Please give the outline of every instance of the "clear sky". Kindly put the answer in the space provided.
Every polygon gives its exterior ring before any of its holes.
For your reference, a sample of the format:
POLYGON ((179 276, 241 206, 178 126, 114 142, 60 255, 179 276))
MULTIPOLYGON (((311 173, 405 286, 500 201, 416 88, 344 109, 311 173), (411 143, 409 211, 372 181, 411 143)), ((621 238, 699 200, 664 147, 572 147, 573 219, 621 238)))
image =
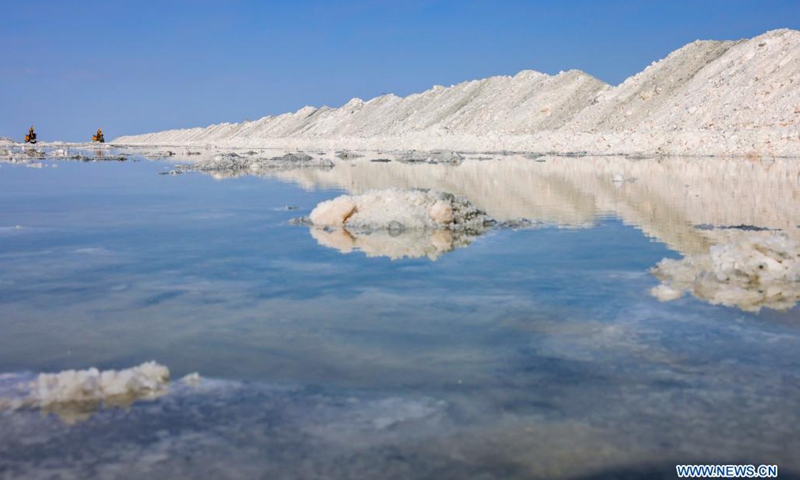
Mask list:
POLYGON ((339 106, 353 97, 369 98, 384 93, 409 94, 437 84, 449 85, 466 80, 532 69, 549 73, 578 68, 614 85, 686 43, 699 39, 735 39, 754 36, 774 28, 800 28, 800 0, 506 0, 335 0, 255 1, 248 0, 124 1, 40 1, 0 0, 0 135, 20 140, 29 125, 34 123, 42 140, 86 141, 99 126, 106 130, 106 137, 248 119, 295 110, 305 105, 339 106))

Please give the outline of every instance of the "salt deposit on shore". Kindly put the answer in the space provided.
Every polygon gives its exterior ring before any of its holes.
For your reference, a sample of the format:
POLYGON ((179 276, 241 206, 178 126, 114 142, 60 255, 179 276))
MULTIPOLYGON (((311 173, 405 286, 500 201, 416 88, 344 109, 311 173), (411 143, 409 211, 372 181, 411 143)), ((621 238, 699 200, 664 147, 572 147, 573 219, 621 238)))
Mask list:
POLYGON ((355 98, 340 108, 305 107, 294 113, 265 117, 256 121, 119 137, 114 143, 136 145, 211 145, 233 147, 395 149, 496 151, 507 150, 565 153, 569 152, 683 155, 747 155, 800 156, 800 31, 784 29, 769 32, 746 41, 697 41, 685 46, 614 88, 587 74, 574 70, 551 76, 527 70, 512 77, 493 77, 446 87, 439 86, 403 98, 388 94, 368 101, 355 98))
POLYGON ((663 301, 674 300, 686 292, 711 303, 737 307, 747 311, 757 312, 763 307, 785 311, 795 306, 800 299, 800 243, 781 234, 767 235, 749 234, 735 242, 711 247, 707 254, 689 255, 680 260, 664 259, 651 272, 664 283, 650 291, 654 296, 663 301))
POLYGON ((121 152, 111 148, 107 145, 100 146, 88 143, 76 144, 50 143, 39 142, 35 147, 27 144, 15 143, 4 145, 0 149, 0 163, 25 164, 33 164, 42 160, 91 162, 102 161, 126 161, 130 159, 130 154, 121 152))

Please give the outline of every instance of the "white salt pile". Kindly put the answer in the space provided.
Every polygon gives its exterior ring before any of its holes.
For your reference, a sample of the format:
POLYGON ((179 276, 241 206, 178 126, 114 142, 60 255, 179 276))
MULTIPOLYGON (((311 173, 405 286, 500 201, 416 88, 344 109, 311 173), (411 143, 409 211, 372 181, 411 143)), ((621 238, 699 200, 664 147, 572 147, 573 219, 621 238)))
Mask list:
POLYGON ((651 294, 663 302, 678 299, 686 290, 696 297, 714 304, 737 307, 746 311, 757 312, 763 307, 779 310, 787 310, 795 306, 800 299, 800 243, 781 234, 765 237, 753 233, 736 242, 711 247, 708 254, 689 255, 680 260, 664 259, 651 272, 664 283, 651 290, 651 294))
POLYGON ((492 220, 466 200, 447 193, 430 190, 416 190, 386 189, 370 191, 360 195, 343 195, 334 199, 320 203, 310 214, 309 219, 312 224, 319 227, 344 227, 351 231, 356 230, 370 231, 379 230, 398 231, 420 229, 447 229, 453 231, 483 231, 492 224, 492 220))
MULTIPOLYGON (((81 370, 67 370, 56 373, 41 373, 31 381, 25 374, 0 374, 0 411, 36 408, 48 413, 55 413, 65 424, 74 424, 89 419, 101 406, 110 407, 127 406, 138 400, 152 400, 166 394, 169 387, 170 373, 167 367, 151 361, 135 367, 119 370, 107 370, 101 371, 96 368, 81 370)), ((182 385, 189 387, 198 387, 201 381, 199 374, 193 373, 181 378, 182 385)))
POLYGON ((390 94, 367 101, 355 98, 340 108, 323 107, 319 109, 307 106, 294 113, 265 117, 259 120, 237 124, 226 123, 207 127, 172 131, 119 138, 114 143, 167 144, 232 142, 245 145, 254 139, 289 138, 337 138, 402 137, 415 132, 434 132, 438 135, 456 132, 461 133, 482 134, 488 131, 513 134, 528 133, 543 128, 555 128, 563 125, 570 117, 570 112, 585 107, 604 83, 582 72, 572 71, 553 76, 531 71, 523 71, 513 77, 500 76, 466 82, 449 87, 436 86, 426 91, 403 98, 390 94))
POLYGON ((691 155, 800 155, 800 32, 783 28, 743 41, 697 41, 683 47, 614 88, 576 69, 553 76, 526 70, 512 77, 503 76, 465 82, 448 88, 440 86, 403 98, 390 94, 367 101, 355 98, 340 108, 305 107, 295 112, 236 124, 226 123, 213 126, 120 137, 114 143, 144 145, 210 145, 234 147, 389 149, 501 151, 506 150, 526 151, 691 155))
POLYGON ((466 200, 453 195, 432 190, 402 189, 371 190, 361 195, 344 195, 321 203, 310 213, 311 234, 321 245, 347 253, 360 249, 369 256, 384 256, 393 259, 427 257, 432 260, 459 247, 467 245, 496 222, 466 200))
POLYGON ((36 406, 45 407, 55 404, 89 402, 95 402, 115 398, 143 398, 157 394, 163 390, 169 381, 170 375, 168 368, 155 362, 146 362, 136 367, 120 370, 99 371, 96 367, 85 370, 68 370, 53 374, 41 373, 32 384, 30 399, 36 406))

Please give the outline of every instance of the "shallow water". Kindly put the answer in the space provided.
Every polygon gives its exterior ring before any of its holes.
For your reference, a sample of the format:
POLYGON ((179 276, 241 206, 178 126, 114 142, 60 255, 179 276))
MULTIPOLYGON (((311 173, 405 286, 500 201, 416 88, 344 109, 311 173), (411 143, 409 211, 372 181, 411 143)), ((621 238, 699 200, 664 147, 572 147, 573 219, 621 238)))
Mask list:
POLYGON ((800 472, 800 408, 800 308, 751 312, 692 295, 662 303, 648 292, 660 282, 649 272, 661 259, 701 253, 749 233, 800 236, 800 162, 786 160, 564 158, 511 156, 446 165, 371 162, 369 156, 323 169, 274 170, 258 176, 158 175, 173 168, 175 160, 82 163, 44 160, 40 169, 5 163, 0 166, 0 364, 6 384, 22 385, 33 373, 89 368, 126 368, 151 359, 168 366, 174 378, 196 371, 205 379, 197 389, 179 385, 159 399, 76 414, 25 409, 0 411, 0 478, 552 478, 675 477, 675 463, 779 464, 782 478, 800 472), (420 237, 367 238, 345 248, 323 241, 311 228, 288 223, 338 194, 386 188, 431 188, 463 196, 498 220, 529 219, 533 228, 501 229, 417 257, 420 237))

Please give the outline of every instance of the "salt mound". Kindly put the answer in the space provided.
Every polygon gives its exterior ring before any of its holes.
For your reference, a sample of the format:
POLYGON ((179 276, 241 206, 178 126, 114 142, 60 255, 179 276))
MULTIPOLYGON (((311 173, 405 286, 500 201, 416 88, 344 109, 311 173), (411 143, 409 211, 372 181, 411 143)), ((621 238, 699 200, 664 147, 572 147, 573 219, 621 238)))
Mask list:
POLYGON ((685 87, 702 69, 726 53, 737 42, 703 41, 696 41, 669 54, 665 59, 653 63, 643 71, 627 79, 620 85, 600 93, 592 106, 584 111, 574 123, 574 128, 578 130, 601 131, 619 131, 641 127, 640 123, 650 118, 661 109, 686 97, 685 87))
POLYGON ((345 195, 320 203, 311 213, 308 220, 312 227, 311 234, 321 245, 347 253, 360 249, 369 257, 383 256, 393 259, 427 257, 432 260, 459 247, 467 246, 478 236, 497 223, 468 201, 450 194, 431 190, 409 189, 371 190, 361 195, 345 195))
POLYGON ((256 121, 121 137, 114 143, 153 145, 186 145, 193 144, 285 148, 331 148, 395 150, 413 148, 418 150, 451 149, 483 151, 515 150, 602 154, 741 155, 797 156, 800 152, 800 87, 800 32, 783 28, 745 41, 697 41, 683 47, 614 88, 581 71, 572 70, 553 76, 526 70, 512 77, 497 76, 446 87, 438 86, 403 98, 389 94, 366 101, 355 98, 339 108, 305 107, 293 113, 265 117, 256 121))
POLYGON ((458 134, 481 135, 489 132, 513 135, 529 134, 542 130, 554 130, 564 125, 578 112, 590 104, 596 93, 608 85, 584 72, 574 70, 553 76, 531 71, 523 71, 514 76, 498 76, 464 82, 450 87, 435 86, 423 92, 403 97, 385 95, 369 100, 353 99, 339 108, 321 107, 305 107, 295 112, 265 117, 253 122, 227 123, 200 128, 173 130, 141 135, 119 137, 114 143, 137 144, 173 144, 196 143, 243 145, 271 139, 323 139, 405 137, 419 133, 431 140, 444 135, 458 134))
POLYGON ((367 101, 354 98, 339 108, 321 107, 304 107, 296 112, 266 117, 253 122, 214 125, 204 128, 178 130, 133 137, 123 137, 115 141, 126 143, 146 138, 147 143, 169 143, 177 139, 193 141, 247 140, 257 138, 317 138, 399 136, 422 131, 481 133, 490 128, 507 133, 529 133, 541 128, 558 128, 572 117, 564 114, 586 106, 597 91, 606 84, 583 72, 573 71, 554 76, 525 70, 515 76, 497 76, 479 80, 468 81, 448 87, 437 86, 402 98, 394 95, 386 95, 367 101))
POLYGON ((645 150, 669 154, 710 154, 735 153, 741 155, 798 155, 798 126, 800 107, 800 32, 784 29, 772 31, 752 39, 732 42, 698 41, 681 48, 618 86, 598 96, 597 102, 583 112, 568 128, 573 131, 606 134, 637 133, 641 138, 628 137, 616 146, 622 150, 645 150))
POLYGON ((751 234, 736 242, 711 247, 708 254, 689 255, 680 260, 664 259, 651 272, 664 283, 651 290, 651 294, 664 302, 680 297, 684 291, 711 303, 737 307, 746 311, 757 312, 763 307, 785 311, 795 306, 800 299, 800 243, 782 234, 767 237, 751 234))
POLYGON ((372 231, 379 230, 399 231, 419 229, 483 232, 494 222, 466 200, 447 193, 430 190, 413 190, 387 189, 370 191, 360 195, 343 195, 334 199, 320 203, 310 214, 309 219, 312 224, 319 227, 344 227, 350 230, 372 231))
POLYGON ((136 367, 120 370, 99 371, 96 367, 85 370, 70 370, 51 374, 41 373, 32 384, 30 399, 36 406, 47 407, 55 404, 97 402, 109 399, 135 399, 154 395, 162 391, 169 381, 170 374, 168 368, 155 362, 146 362, 136 367))
MULTIPOLYGON (((150 400, 158 398, 167 393, 170 379, 170 373, 167 367, 151 361, 129 369, 101 371, 95 368, 84 370, 67 370, 57 373, 43 373, 33 377, 27 373, 0 374, 0 410, 39 409, 43 412, 56 414, 63 422, 70 425, 87 420, 102 407, 126 407, 138 400, 150 400)), ((198 373, 191 373, 182 378, 178 388, 194 388, 200 385, 201 379, 198 373)))

